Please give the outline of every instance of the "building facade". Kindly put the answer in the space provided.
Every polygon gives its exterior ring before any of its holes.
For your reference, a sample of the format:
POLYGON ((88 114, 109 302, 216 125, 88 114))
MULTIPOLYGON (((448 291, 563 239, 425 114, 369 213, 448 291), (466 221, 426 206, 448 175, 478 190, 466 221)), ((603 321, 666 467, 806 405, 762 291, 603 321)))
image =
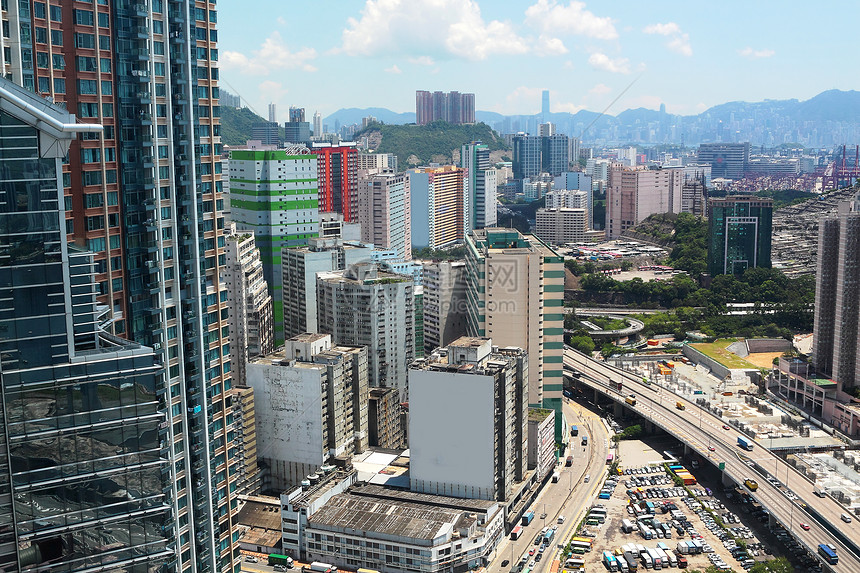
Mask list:
POLYGON ((400 415, 401 409, 398 389, 394 388, 384 388, 379 387, 370 389, 368 412, 369 444, 375 447, 387 449, 396 449, 406 447, 405 437, 400 424, 400 415))
POLYGON ((541 170, 553 176, 557 176, 569 171, 570 166, 569 145, 569 139, 567 135, 551 133, 541 138, 541 170))
POLYGON ((523 134, 518 134, 512 138, 512 157, 513 179, 520 180, 536 177, 541 173, 542 165, 542 138, 539 136, 531 136, 523 134))
POLYGON ((225 253, 226 259, 222 280, 228 285, 228 310, 229 340, 232 351, 236 384, 240 386, 245 385, 245 365, 248 360, 254 357, 271 353, 274 349, 274 329, 272 299, 266 282, 263 276, 263 267, 259 251, 256 247, 253 231, 237 232, 233 223, 225 234, 226 242, 225 253))
POLYGON ((720 274, 741 274, 748 268, 771 267, 772 217, 773 199, 744 196, 730 196, 723 198, 710 198, 709 203, 708 236, 708 272, 713 276, 720 274))
POLYGON ((609 180, 607 188, 606 213, 606 236, 611 239, 617 238, 624 231, 636 225, 652 214, 665 213, 680 213, 682 205, 683 170, 677 169, 647 169, 641 166, 633 168, 624 166, 619 163, 613 163, 609 171, 609 180))
POLYGON ((453 124, 475 124, 475 93, 461 93, 456 91, 448 92, 437 91, 433 92, 418 90, 416 94, 416 124, 425 125, 434 121, 443 121, 453 124))
MULTIPOLYGON (((593 212, 593 177, 583 172, 573 172, 567 171, 554 178, 553 190, 546 195, 546 208, 584 208, 588 210, 588 229, 594 229, 593 212), (587 195, 582 198, 583 191, 587 195)), ((571 161, 575 161, 572 155, 571 161)))
POLYGON ((283 307, 283 327, 286 338, 309 332, 318 332, 316 273, 342 270, 354 264, 370 260, 373 249, 368 245, 357 242, 345 241, 338 238, 318 238, 309 240, 307 247, 283 249, 282 253, 283 307))
POLYGON ((466 217, 466 231, 477 228, 482 228, 495 226, 497 221, 497 172, 490 162, 490 153, 487 145, 477 142, 473 142, 462 146, 460 156, 461 166, 464 170, 466 199, 468 206, 468 211, 466 217))
POLYGON ((528 469, 536 471, 538 483, 540 482, 552 472, 556 466, 555 411, 547 409, 529 409, 528 416, 528 469))
POLYGON ((176 525, 171 519, 172 496, 165 494, 174 478, 173 444, 165 438, 167 422, 163 356, 150 348, 110 335, 102 326, 111 319, 98 302, 96 256, 69 244, 67 240, 63 196, 62 163, 76 134, 100 134, 102 126, 76 123, 73 115, 5 79, 0 79, 0 170, 3 174, 0 220, 0 299, 0 381, 3 391, 0 431, 4 456, 0 457, 0 567, 10 571, 43 570, 82 571, 97 568, 133 570, 142 559, 151 568, 174 565, 178 559, 175 543, 176 525))
POLYGON ((412 243, 415 248, 428 247, 432 249, 446 248, 462 242, 466 225, 465 218, 468 211, 467 197, 465 191, 464 170, 454 166, 445 166, 436 168, 423 168, 409 171, 411 200, 411 219, 412 243))
POLYGON ((380 173, 388 171, 394 172, 398 172, 398 165, 397 156, 392 153, 359 153, 357 156, 357 168, 359 172, 364 171, 368 173, 380 173))
POLYGON ((564 245, 570 243, 584 242, 588 231, 588 219, 589 211, 585 209, 567 208, 552 209, 542 208, 537 210, 534 234, 542 240, 552 245, 564 245))
POLYGON ((238 545, 230 538, 235 518, 235 459, 226 442, 234 427, 227 413, 232 383, 226 317, 226 288, 219 280, 223 251, 220 120, 216 2, 210 0, 191 3, 172 0, 151 5, 104 0, 94 4, 46 3, 24 0, 2 12, 4 27, 21 40, 7 44, 8 74, 14 82, 66 106, 81 120, 102 123, 103 133, 87 133, 72 143, 64 175, 67 240, 94 253, 98 302, 111 309, 110 332, 155 350, 166 366, 159 388, 168 392, 166 440, 173 444, 175 476, 168 482, 178 570, 224 571, 239 567, 238 545))
POLYGON ((551 408, 556 411, 556 440, 560 442, 562 437, 561 418, 563 377, 563 321, 564 273, 563 258, 535 236, 522 234, 512 229, 494 228, 474 231, 466 240, 467 288, 467 303, 469 336, 490 337, 499 346, 510 346, 524 349, 529 354, 529 407, 551 408))
POLYGON ((415 306, 414 285, 411 277, 380 271, 373 263, 359 263, 340 271, 317 274, 317 292, 318 326, 320 333, 330 333, 335 344, 368 347, 368 367, 371 386, 397 388, 403 402, 408 396, 406 368, 414 360, 415 344, 415 306))
POLYGON ((410 178, 405 174, 382 173, 371 175, 360 176, 358 186, 358 214, 357 219, 361 227, 361 241, 375 245, 379 249, 394 249, 402 260, 410 260, 412 256, 411 225, 411 205, 410 178))
POLYGON ((437 348, 444 346, 467 333, 467 298, 466 265, 464 261, 436 261, 423 264, 424 314, 424 350, 428 355, 437 348))
POLYGON ((708 143, 700 145, 698 151, 698 163, 711 166, 711 177, 716 178, 723 178, 736 180, 743 178, 744 174, 748 167, 749 161, 749 142, 743 143, 708 143))
POLYGON ((237 150, 231 151, 230 168, 230 194, 232 217, 238 228, 254 231, 263 264, 263 275, 272 293, 275 345, 284 341, 283 299, 281 267, 281 252, 282 248, 306 245, 309 239, 319 236, 319 205, 317 183, 317 157, 305 147, 292 147, 286 150, 268 151, 255 151, 237 150))
POLYGON ((287 340, 284 350, 252 360, 248 366, 248 384, 255 392, 258 456, 268 469, 263 483, 266 490, 281 491, 299 483, 333 458, 348 457, 368 447, 368 405, 367 348, 332 346, 331 335, 306 333, 287 340))
POLYGON ((261 488, 261 473, 258 466, 257 457, 256 420, 254 394, 253 388, 245 386, 237 386, 232 405, 232 411, 236 424, 236 438, 234 443, 237 450, 238 468, 237 492, 241 495, 255 495, 259 493, 261 488))
POLYGON ((337 145, 329 143, 313 143, 312 152, 318 159, 318 169, 319 211, 342 213, 345 222, 357 222, 358 183, 357 162, 358 152, 355 143, 343 142, 337 145))
POLYGON ((263 145, 280 146, 279 124, 273 121, 261 122, 255 123, 252 127, 251 140, 258 140, 263 145))
POLYGON ((528 354, 520 348, 495 348, 489 338, 461 337, 445 347, 438 349, 425 360, 417 361, 410 366, 409 376, 410 394, 409 426, 410 468, 410 489, 415 492, 462 498, 505 501, 513 494, 515 484, 525 480, 527 468, 528 387, 528 354), (442 410, 450 423, 438 424, 442 410))

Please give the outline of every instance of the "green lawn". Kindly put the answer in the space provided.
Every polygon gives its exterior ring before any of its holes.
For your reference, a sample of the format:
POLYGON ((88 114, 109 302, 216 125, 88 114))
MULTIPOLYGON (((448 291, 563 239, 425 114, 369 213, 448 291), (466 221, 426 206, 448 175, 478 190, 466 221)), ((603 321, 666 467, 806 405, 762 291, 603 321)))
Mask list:
POLYGON ((730 369, 759 369, 758 367, 733 353, 726 348, 738 340, 736 339, 720 339, 710 343, 699 343, 691 344, 690 346, 730 369))

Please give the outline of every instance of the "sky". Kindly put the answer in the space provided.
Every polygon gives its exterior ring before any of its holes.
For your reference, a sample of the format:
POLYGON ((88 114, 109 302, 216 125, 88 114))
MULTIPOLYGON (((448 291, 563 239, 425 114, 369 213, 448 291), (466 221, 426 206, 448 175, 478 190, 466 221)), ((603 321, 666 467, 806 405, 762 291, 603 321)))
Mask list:
POLYGON ((242 96, 244 104, 265 117, 269 101, 277 104, 278 121, 286 121, 290 105, 306 108, 308 119, 318 110, 324 117, 343 107, 384 107, 397 112, 415 111, 415 90, 475 92, 477 110, 510 114, 539 114, 542 89, 550 90, 551 112, 602 111, 624 92, 608 110, 610 114, 637 107, 656 109, 664 102, 669 113, 694 114, 729 100, 808 99, 827 89, 860 89, 860 77, 854 56, 860 3, 855 0, 721 0, 717 2, 682 0, 631 1, 509 0, 224 0, 218 4, 219 47, 222 88, 242 96))

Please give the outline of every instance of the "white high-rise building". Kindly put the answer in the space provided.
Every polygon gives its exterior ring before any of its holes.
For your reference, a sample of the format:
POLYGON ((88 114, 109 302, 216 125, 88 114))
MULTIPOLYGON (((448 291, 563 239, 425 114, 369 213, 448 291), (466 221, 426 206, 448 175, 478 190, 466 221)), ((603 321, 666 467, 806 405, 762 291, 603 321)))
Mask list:
POLYGON ((248 385, 254 390, 258 456, 268 467, 267 489, 281 490, 301 482, 307 476, 314 473, 331 458, 363 452, 368 446, 368 408, 369 392, 367 372, 367 348, 333 346, 329 334, 306 333, 286 340, 284 350, 252 360, 248 365, 248 385))
POLYGON ((309 332, 318 332, 316 277, 317 273, 341 270, 353 264, 370 260, 373 249, 371 245, 334 238, 310 239, 308 246, 283 250, 281 265, 284 304, 283 309, 283 327, 286 338, 309 332))
POLYGON ((381 271, 372 263, 359 263, 341 271, 317 274, 318 330, 331 335, 336 344, 368 347, 369 378, 371 386, 397 388, 402 402, 408 400, 406 369, 415 356, 415 300, 414 285, 412 277, 381 271))
POLYGON ((277 123, 277 118, 276 103, 268 103, 268 118, 269 122, 277 123))
POLYGON ((461 337, 424 360, 416 361, 409 369, 410 401, 409 425, 410 467, 410 487, 412 491, 453 497, 505 501, 514 491, 515 484, 524 480, 528 463, 527 442, 528 413, 527 382, 529 369, 528 354, 518 347, 495 348, 489 338, 461 337), (446 423, 439 423, 442 412, 446 423))
POLYGON ((537 210, 535 224, 535 235, 545 242, 555 245, 562 245, 581 242, 585 240, 588 229, 588 210, 580 208, 564 208, 552 209, 542 208, 537 210))
POLYGON ((466 334, 467 330, 467 302, 466 263, 462 261, 437 261, 424 263, 422 282, 424 290, 424 347, 427 354, 466 334))
POLYGON ((611 239, 620 236, 623 231, 636 225, 650 215, 660 213, 680 213, 682 208, 682 191, 684 176, 683 170, 679 168, 657 169, 647 169, 642 166, 631 168, 615 162, 610 170, 606 204, 606 236, 611 239))
POLYGON ((274 350, 273 309, 272 298, 264 278, 260 253, 256 246, 253 232, 247 231, 237 232, 234 223, 225 232, 226 245, 225 252, 226 261, 222 269, 222 279, 228 285, 228 319, 231 354, 234 358, 233 368, 238 385, 246 385, 245 366, 248 360, 257 356, 268 354, 274 350))
POLYGON ((466 232, 472 229, 496 226, 497 218, 497 172, 490 162, 490 153, 487 145, 477 142, 461 146, 461 166, 464 170, 465 192, 467 198, 468 212, 465 218, 466 232))
POLYGON ((315 111, 313 117, 313 135, 316 140, 321 141, 324 135, 323 133, 322 120, 321 114, 317 111, 315 111))
POLYGON ((405 174, 381 173, 379 174, 360 176, 358 184, 358 221, 361 227, 361 240, 372 244, 379 249, 394 249, 401 260, 412 259, 410 178, 405 174))

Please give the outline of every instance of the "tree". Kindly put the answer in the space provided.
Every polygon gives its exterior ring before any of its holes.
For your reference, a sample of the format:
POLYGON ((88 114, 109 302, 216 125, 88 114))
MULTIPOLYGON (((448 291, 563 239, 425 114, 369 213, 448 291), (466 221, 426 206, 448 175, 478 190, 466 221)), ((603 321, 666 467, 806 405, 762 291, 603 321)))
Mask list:
POLYGON ((763 562, 756 563, 749 571, 751 573, 794 573, 794 568, 785 557, 780 557, 763 562))
POLYGON ((572 336, 569 341, 569 345, 573 348, 581 352, 590 356, 595 348, 595 344, 592 338, 586 335, 580 336, 572 336))

